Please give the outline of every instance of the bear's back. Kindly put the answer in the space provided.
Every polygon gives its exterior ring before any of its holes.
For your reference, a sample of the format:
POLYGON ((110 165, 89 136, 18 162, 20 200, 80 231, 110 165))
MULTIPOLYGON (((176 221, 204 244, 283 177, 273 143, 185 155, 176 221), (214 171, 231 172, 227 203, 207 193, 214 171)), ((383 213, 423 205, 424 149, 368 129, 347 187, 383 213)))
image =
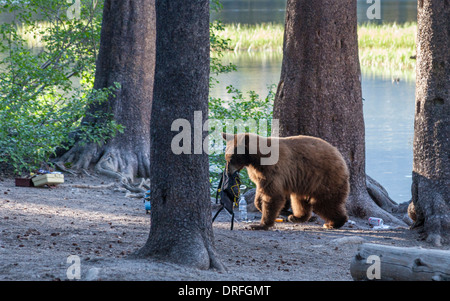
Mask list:
POLYGON ((274 166, 274 174, 283 177, 287 186, 300 185, 315 190, 318 184, 325 186, 330 185, 340 185, 348 181, 349 175, 347 165, 343 157, 337 148, 324 140, 316 137, 299 135, 290 137, 280 138, 279 142, 280 156, 278 166, 274 166))

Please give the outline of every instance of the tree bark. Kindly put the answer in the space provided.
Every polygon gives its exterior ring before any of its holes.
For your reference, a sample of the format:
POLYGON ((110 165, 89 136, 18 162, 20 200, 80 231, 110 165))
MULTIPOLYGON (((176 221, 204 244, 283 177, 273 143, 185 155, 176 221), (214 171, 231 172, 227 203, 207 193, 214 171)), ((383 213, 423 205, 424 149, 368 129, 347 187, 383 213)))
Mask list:
POLYGON ((428 241, 436 245, 450 242, 450 159, 449 155, 450 145, 450 40, 450 5, 448 0, 442 1, 420 0, 418 4, 417 62, 416 73, 416 104, 413 151, 412 196, 413 208, 415 208, 415 227, 421 228, 424 232, 428 241))
POLYGON ((156 0, 157 29, 155 83, 151 123, 151 168, 150 178, 152 194, 151 226, 147 242, 137 254, 141 257, 153 257, 202 269, 214 268, 223 269, 222 264, 217 259, 214 251, 209 184, 209 166, 208 155, 196 147, 201 146, 208 133, 202 130, 208 114, 209 68, 210 47, 209 42, 209 0, 186 1, 182 0, 166 1, 156 0), (179 134, 171 130, 173 122, 178 119, 186 119, 192 128, 188 138, 192 138, 192 143, 187 139, 182 142, 190 144, 191 154, 174 154, 171 145, 174 135, 179 134))
POLYGON ((357 253, 351 263, 350 270, 353 280, 370 280, 393 281, 450 281, 450 251, 446 250, 435 250, 416 248, 395 247, 375 244, 362 244, 359 248, 357 253))
POLYGON ((121 88, 107 102, 90 107, 84 121, 102 124, 103 120, 96 119, 95 113, 100 111, 112 114, 115 121, 125 127, 124 132, 118 134, 103 145, 77 143, 66 153, 56 160, 61 167, 66 162, 72 162, 72 170, 86 169, 93 163, 99 172, 119 178, 150 177, 150 147, 149 143, 151 106, 153 93, 154 67, 155 61, 155 40, 156 36, 155 23, 154 0, 119 1, 105 0, 99 53, 97 58, 94 89, 110 88, 116 82, 121 83, 121 88))
POLYGON ((351 191, 347 203, 347 208, 351 215, 362 217, 376 216, 382 218, 387 222, 405 225, 402 221, 383 210, 374 203, 367 191, 365 167, 365 129, 364 125, 357 34, 356 1, 350 0, 341 1, 321 0, 287 0, 282 69, 274 106, 274 117, 280 120, 280 136, 308 135, 322 138, 338 148, 349 166, 351 191))

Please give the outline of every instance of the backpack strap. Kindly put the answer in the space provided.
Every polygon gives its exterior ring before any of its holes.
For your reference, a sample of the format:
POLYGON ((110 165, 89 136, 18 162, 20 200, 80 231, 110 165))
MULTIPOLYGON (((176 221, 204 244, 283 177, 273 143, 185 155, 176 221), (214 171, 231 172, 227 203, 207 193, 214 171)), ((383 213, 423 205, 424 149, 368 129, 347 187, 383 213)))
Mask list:
POLYGON ((218 198, 219 194, 222 189, 222 185, 224 173, 223 175, 223 172, 219 182, 216 194, 216 204, 218 204, 218 198))

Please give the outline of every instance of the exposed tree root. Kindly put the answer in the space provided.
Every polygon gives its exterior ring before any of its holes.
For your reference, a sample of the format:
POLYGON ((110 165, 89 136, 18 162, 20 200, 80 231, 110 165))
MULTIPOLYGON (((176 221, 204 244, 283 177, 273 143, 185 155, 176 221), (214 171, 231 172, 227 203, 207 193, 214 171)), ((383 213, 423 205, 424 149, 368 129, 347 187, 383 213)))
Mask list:
POLYGON ((370 176, 366 175, 366 183, 368 192, 370 196, 377 205, 384 210, 391 213, 396 211, 398 207, 398 204, 393 201, 389 196, 387 191, 378 182, 372 178, 370 176))
POLYGON ((406 222, 393 214, 398 212, 398 206, 388 195, 385 189, 377 182, 373 179, 367 176, 366 185, 367 189, 362 188, 358 191, 352 191, 347 202, 347 208, 351 216, 352 215, 361 218, 377 217, 382 218, 385 224, 400 226, 407 226, 406 222))
POLYGON ((413 173, 413 178, 412 193, 413 201, 408 208, 408 214, 415 221, 411 228, 419 231, 423 236, 426 241, 436 246, 441 246, 450 243, 450 206, 448 203, 448 185, 433 180, 417 174, 418 173, 413 173))
POLYGON ((181 240, 172 241, 171 246, 166 246, 157 239, 151 240, 150 238, 143 247, 128 257, 133 258, 153 258, 157 260, 163 260, 203 270, 212 269, 223 272, 228 270, 217 257, 211 242, 203 235, 199 233, 194 233, 190 232, 189 237, 185 237, 181 240))
POLYGON ((131 151, 127 151, 113 147, 105 150, 95 165, 95 170, 101 174, 123 181, 124 177, 128 179, 128 182, 132 183, 136 176, 147 177, 149 176, 150 163, 149 158, 145 156, 145 149, 141 152, 135 150, 131 151))
POLYGON ((127 197, 144 197, 146 190, 150 189, 148 179, 142 178, 139 183, 134 183, 135 178, 138 174, 149 176, 149 161, 144 151, 140 152, 135 150, 131 151, 127 151, 122 148, 99 146, 95 144, 83 145, 77 144, 60 157, 55 159, 53 163, 62 171, 78 176, 82 173, 88 176, 94 177, 86 170, 93 165, 95 172, 116 180, 121 184, 111 184, 100 187, 91 187, 87 186, 77 188, 90 188, 94 189, 109 188, 121 186, 133 194, 127 194, 127 197))
POLYGON ((410 202, 401 203, 397 203, 390 198, 387 191, 375 180, 367 175, 366 180, 367 190, 369 195, 376 205, 397 219, 401 220, 403 223, 400 225, 405 226, 405 224, 410 226, 413 224, 413 220, 408 216, 408 206, 410 202))

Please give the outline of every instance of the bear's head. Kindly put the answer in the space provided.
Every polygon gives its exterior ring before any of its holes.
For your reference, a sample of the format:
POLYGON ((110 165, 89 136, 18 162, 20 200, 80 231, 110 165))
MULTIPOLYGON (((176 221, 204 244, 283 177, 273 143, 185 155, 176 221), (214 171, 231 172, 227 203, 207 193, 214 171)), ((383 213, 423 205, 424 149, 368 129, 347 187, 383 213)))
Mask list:
POLYGON ((278 160, 278 139, 274 139, 260 136, 250 133, 242 133, 234 135, 235 134, 221 133, 226 142, 225 158, 227 163, 228 172, 233 173, 240 170, 245 167, 251 165, 255 167, 263 165, 270 165, 275 164, 278 160))
POLYGON ((246 145, 245 138, 247 134, 239 134, 233 135, 235 134, 222 133, 223 138, 226 142, 225 157, 227 164, 227 171, 232 174, 237 171, 239 171, 243 168, 249 164, 249 160, 248 141, 246 145))

